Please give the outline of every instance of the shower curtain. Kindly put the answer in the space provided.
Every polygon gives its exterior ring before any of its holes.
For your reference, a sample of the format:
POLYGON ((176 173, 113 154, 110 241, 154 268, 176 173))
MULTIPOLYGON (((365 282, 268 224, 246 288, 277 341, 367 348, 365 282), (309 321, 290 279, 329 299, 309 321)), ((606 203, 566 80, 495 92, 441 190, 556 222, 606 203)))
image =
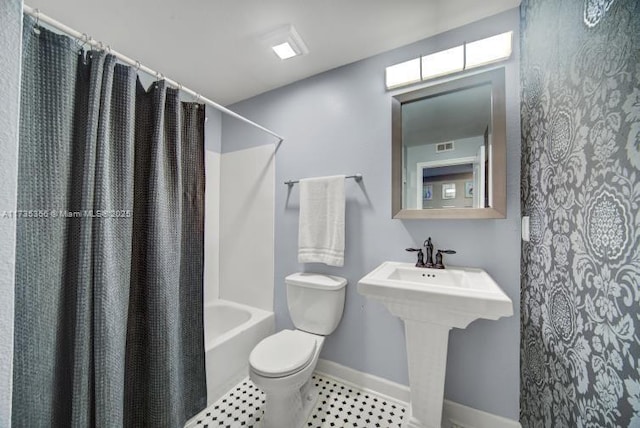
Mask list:
POLYGON ((76 41, 41 28, 34 32, 34 21, 25 16, 19 158, 13 413, 13 427, 53 426, 58 427, 180 427, 206 405, 202 305, 204 201, 204 107, 179 101, 178 92, 158 81, 146 92, 132 68, 116 63, 115 57, 101 52, 79 53, 76 41))

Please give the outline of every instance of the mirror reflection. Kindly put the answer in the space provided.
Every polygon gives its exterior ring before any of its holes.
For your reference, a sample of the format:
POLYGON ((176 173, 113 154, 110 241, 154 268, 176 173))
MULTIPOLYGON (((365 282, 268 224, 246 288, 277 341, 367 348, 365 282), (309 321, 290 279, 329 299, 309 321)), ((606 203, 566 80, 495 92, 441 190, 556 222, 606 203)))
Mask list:
POLYGON ((470 74, 393 96, 391 104, 392 128, 392 172, 391 176, 392 194, 392 217, 398 219, 489 219, 506 218, 506 114, 504 68, 495 68, 483 72, 470 74))
POLYGON ((403 103, 401 107, 402 127, 402 209, 484 208, 491 206, 491 167, 490 163, 492 143, 492 87, 490 83, 473 86, 403 103))

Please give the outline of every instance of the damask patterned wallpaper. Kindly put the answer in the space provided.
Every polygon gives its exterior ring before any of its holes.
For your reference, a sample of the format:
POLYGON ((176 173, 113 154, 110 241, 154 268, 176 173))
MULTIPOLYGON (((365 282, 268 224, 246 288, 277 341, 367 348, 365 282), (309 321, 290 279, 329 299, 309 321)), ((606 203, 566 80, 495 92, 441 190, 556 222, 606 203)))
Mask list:
POLYGON ((640 0, 523 0, 521 8, 522 49, 522 208, 531 218, 531 241, 522 245, 521 420, 523 427, 640 427, 640 0))

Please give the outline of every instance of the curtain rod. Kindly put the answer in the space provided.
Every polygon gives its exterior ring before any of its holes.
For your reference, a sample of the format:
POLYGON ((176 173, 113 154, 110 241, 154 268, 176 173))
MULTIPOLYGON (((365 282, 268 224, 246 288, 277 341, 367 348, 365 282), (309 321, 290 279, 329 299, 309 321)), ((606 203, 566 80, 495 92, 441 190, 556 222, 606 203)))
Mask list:
POLYGON ((187 94, 195 97, 197 102, 201 101, 210 106, 222 112, 242 121, 263 131, 278 139, 278 144, 285 139, 278 134, 215 102, 171 79, 167 78, 161 73, 154 70, 118 52, 113 50, 102 42, 93 39, 88 35, 77 31, 42 13, 37 9, 32 8, 25 4, 23 7, 24 13, 35 18, 37 24, 41 21, 68 35, 69 36, 95 48, 106 51, 117 58, 122 62, 132 66, 150 75, 156 76, 159 80, 163 80, 168 84, 182 91, 187 94))

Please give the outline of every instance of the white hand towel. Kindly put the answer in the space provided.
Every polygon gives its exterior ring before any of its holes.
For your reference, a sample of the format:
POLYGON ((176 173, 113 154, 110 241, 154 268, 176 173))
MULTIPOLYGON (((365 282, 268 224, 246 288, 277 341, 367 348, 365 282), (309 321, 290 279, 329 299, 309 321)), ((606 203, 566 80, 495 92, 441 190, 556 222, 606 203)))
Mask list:
POLYGON ((320 262, 332 266, 343 266, 344 262, 345 234, 345 175, 334 176, 305 179, 300 180, 299 248, 298 259, 300 263, 320 262))

